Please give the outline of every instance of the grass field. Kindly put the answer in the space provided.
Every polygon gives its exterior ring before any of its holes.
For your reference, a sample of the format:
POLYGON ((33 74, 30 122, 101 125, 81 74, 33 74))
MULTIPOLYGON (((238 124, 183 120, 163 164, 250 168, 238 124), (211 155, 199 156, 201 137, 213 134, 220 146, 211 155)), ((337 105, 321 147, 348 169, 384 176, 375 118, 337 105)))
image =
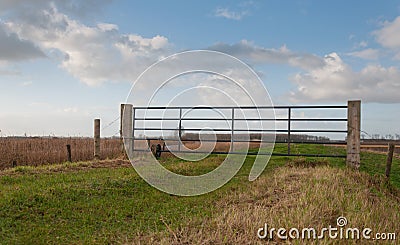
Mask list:
MULTIPOLYGON (((385 169, 385 156, 381 154, 362 153, 362 163, 360 172, 349 170, 345 167, 344 159, 336 158, 323 159, 303 158, 273 157, 261 177, 254 182, 248 182, 247 177, 255 157, 248 156, 244 165, 238 174, 225 186, 209 194, 193 197, 179 197, 163 193, 151 187, 138 176, 128 162, 120 160, 111 160, 96 162, 80 162, 38 167, 19 167, 0 171, 0 244, 86 244, 90 243, 165 244, 254 244, 267 242, 257 238, 257 229, 267 223, 275 227, 305 227, 312 226, 317 229, 336 224, 337 216, 345 216, 353 227, 370 227, 377 232, 396 232, 399 237, 400 203, 400 160, 396 158, 393 163, 391 180, 388 184, 382 176, 385 169)), ((200 162, 192 163, 172 158, 162 159, 162 165, 175 172, 187 175, 198 175, 214 169, 223 160, 223 156, 212 156, 200 162)), ((341 148, 326 147, 321 145, 295 145, 292 150, 304 153, 343 153, 341 148)), ((285 145, 277 145, 275 150, 282 153, 285 149, 285 145)), ((331 244, 333 240, 325 240, 321 243, 331 244)), ((346 244, 347 240, 335 242, 346 244)), ((292 242, 301 244, 301 240, 292 242)), ((280 242, 276 239, 271 242, 280 242)))

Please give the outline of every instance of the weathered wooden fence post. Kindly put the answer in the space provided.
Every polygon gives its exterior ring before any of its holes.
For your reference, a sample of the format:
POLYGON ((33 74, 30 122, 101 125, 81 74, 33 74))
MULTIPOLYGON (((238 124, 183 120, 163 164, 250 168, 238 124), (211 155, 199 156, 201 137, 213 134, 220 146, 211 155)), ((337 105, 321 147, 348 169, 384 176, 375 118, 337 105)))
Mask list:
POLYGON ((360 167, 360 134, 361 112, 361 103, 360 99, 355 101, 348 101, 348 108, 347 115, 348 113, 347 132, 347 158, 346 160, 347 166, 357 169, 360 167))
POLYGON ((71 145, 69 144, 66 145, 67 151, 67 160, 68 162, 72 162, 71 149, 71 145))
POLYGON ((95 119, 94 122, 94 157, 95 159, 99 159, 100 157, 100 119, 95 119))
POLYGON ((385 173, 387 178, 389 178, 391 169, 392 162, 395 146, 395 144, 393 143, 389 143, 388 148, 388 153, 387 160, 386 169, 385 173))
POLYGON ((121 104, 120 107, 120 131, 119 129, 120 135, 120 141, 121 153, 123 156, 125 152, 123 138, 123 113, 125 108, 125 104, 121 104))
POLYGON ((133 105, 129 104, 121 104, 121 120, 120 129, 121 135, 120 135, 122 143, 123 143, 122 147, 123 153, 126 150, 128 157, 131 156, 134 142, 133 139, 133 105))

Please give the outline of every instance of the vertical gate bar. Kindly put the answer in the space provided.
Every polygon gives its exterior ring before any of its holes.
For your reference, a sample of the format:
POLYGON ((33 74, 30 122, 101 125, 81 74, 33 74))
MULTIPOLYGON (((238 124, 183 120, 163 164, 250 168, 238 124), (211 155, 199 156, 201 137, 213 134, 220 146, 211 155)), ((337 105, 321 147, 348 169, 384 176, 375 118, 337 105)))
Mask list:
POLYGON ((179 139, 178 144, 178 152, 182 151, 181 150, 181 135, 182 119, 182 108, 179 108, 179 124, 178 135, 179 139))
POLYGON ((135 136, 135 118, 136 108, 133 108, 132 119, 132 152, 134 152, 134 148, 135 136))
POLYGON ((291 107, 288 107, 288 132, 287 136, 288 146, 287 144, 288 154, 292 153, 291 152, 291 107))
POLYGON ((234 148, 234 131, 235 127, 234 129, 235 117, 235 108, 232 108, 231 117, 231 124, 232 122, 231 129, 231 144, 230 151, 234 151, 233 146, 234 148))

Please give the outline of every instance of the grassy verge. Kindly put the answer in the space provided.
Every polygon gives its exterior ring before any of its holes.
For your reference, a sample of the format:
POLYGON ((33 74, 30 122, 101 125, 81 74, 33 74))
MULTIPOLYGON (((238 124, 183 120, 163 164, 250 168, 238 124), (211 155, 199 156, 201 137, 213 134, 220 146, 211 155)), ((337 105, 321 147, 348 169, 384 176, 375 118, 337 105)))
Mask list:
MULTIPOLYGON (((330 226, 337 228, 337 218, 343 216, 347 218, 349 227, 362 229, 367 227, 372 229, 371 238, 378 232, 395 232, 398 236, 400 214, 399 195, 387 190, 380 180, 373 180, 368 174, 325 166, 308 167, 304 165, 295 167, 286 166, 278 169, 270 176, 264 175, 244 191, 236 190, 228 197, 224 197, 215 203, 220 211, 211 217, 198 221, 193 221, 183 225, 178 229, 157 233, 143 234, 137 238, 144 244, 148 242, 166 244, 190 244, 194 242, 209 244, 265 244, 266 240, 273 244, 285 242, 278 238, 276 231, 269 239, 262 240, 257 237, 258 229, 268 224, 269 228, 285 228, 288 232, 289 228, 296 228, 300 231, 304 228, 315 228, 317 236, 321 234, 321 230, 330 226)), ((325 232, 325 239, 288 240, 288 242, 296 244, 310 243, 327 244, 341 244, 356 243, 356 240, 331 240, 325 232)), ((396 243, 396 241, 383 241, 387 243, 396 243)), ((368 240, 360 240, 365 244, 368 240)))
MULTIPOLYGON (((83 163, 57 165, 49 167, 20 167, 8 171, 0 177, 0 235, 5 243, 28 243, 35 244, 52 243, 56 244, 83 243, 112 243, 132 240, 136 234, 154 232, 177 227, 182 221, 210 216, 214 209, 212 204, 223 196, 228 196, 232 190, 242 188, 249 183, 241 172, 227 185, 212 193, 196 197, 189 197, 183 198, 166 194, 151 187, 138 176, 132 167, 106 168, 92 168, 91 164, 83 163), (70 171, 71 168, 80 171, 70 171)), ((195 164, 172 159, 168 160, 164 164, 185 174, 197 175, 215 168, 223 158, 214 156, 195 164)), ((248 159, 241 171, 247 171, 251 166, 252 159, 248 159)))
MULTIPOLYGON (((394 160, 392 172, 392 181, 389 189, 380 176, 371 177, 367 174, 351 172, 345 169, 344 159, 319 159, 307 158, 295 160, 287 157, 273 157, 260 179, 255 182, 247 182, 248 174, 255 156, 249 156, 241 170, 227 185, 209 194, 193 197, 179 197, 166 194, 155 189, 142 180, 127 163, 114 164, 111 168, 102 168, 101 163, 77 163, 35 168, 31 167, 21 167, 0 173, 0 243, 8 244, 19 243, 31 244, 112 243, 131 243, 139 240, 145 243, 174 243, 202 241, 210 243, 225 243, 251 241, 256 242, 255 228, 261 227, 264 221, 276 226, 303 225, 329 225, 337 215, 344 215, 357 225, 362 223, 390 231, 395 228, 392 220, 398 220, 399 206, 398 194, 393 186, 399 187, 399 159, 394 160), (381 210, 386 210, 387 215, 379 217, 381 210), (277 217, 270 220, 272 213, 277 217), (383 218, 387 218, 387 223, 383 222, 383 218), (225 222, 229 226, 224 226, 221 222, 225 222), (238 223, 241 219, 245 223, 238 223)), ((188 175, 198 175, 214 169, 223 160, 223 156, 212 156, 200 162, 193 163, 172 159, 163 159, 163 165, 176 172, 188 175)), ((363 162, 362 169, 371 174, 382 173, 381 161, 385 162, 384 157, 370 153, 362 156, 363 162)), ((308 145, 294 145, 292 149, 299 152, 310 153, 323 151, 340 153, 342 149, 308 145)), ((277 145, 276 151, 284 151, 284 145, 277 145)))

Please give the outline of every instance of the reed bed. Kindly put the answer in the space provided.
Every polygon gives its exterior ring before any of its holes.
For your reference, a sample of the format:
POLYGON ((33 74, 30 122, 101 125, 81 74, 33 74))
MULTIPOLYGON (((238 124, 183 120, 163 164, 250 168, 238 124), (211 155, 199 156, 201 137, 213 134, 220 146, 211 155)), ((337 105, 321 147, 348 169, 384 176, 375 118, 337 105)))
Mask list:
MULTIPOLYGON (((0 169, 8 168, 8 167, 25 165, 34 166, 43 165, 66 162, 68 160, 67 149, 66 145, 71 145, 72 161, 85 161, 93 159, 94 144, 92 138, 80 138, 36 137, 31 137, 17 138, 8 137, 4 138, 0 138, 0 169)), ((121 156, 121 146, 118 138, 101 138, 101 152, 100 159, 111 159, 121 156)))
MULTIPOLYGON (((46 165, 67 162, 68 158, 66 145, 71 145, 72 162, 93 160, 94 156, 94 143, 92 138, 62 137, 5 137, 0 139, 0 169, 18 166, 33 166, 46 165)), ((101 138, 101 150, 100 159, 112 159, 124 156, 119 138, 101 138)), ((230 143, 220 143, 215 144, 213 151, 229 151, 230 143)), ((196 149, 200 146, 200 142, 184 142, 185 146, 190 149, 196 149)), ((144 149, 149 148, 146 141, 139 142, 134 141, 137 148, 144 149)), ((245 148, 245 143, 235 143, 235 149, 245 148)), ((260 144, 251 142, 249 146, 250 149, 258 148, 260 144)), ((164 143, 161 141, 151 141, 150 146, 164 143)), ((167 153, 163 153, 163 158, 173 156, 172 154, 167 153)))

